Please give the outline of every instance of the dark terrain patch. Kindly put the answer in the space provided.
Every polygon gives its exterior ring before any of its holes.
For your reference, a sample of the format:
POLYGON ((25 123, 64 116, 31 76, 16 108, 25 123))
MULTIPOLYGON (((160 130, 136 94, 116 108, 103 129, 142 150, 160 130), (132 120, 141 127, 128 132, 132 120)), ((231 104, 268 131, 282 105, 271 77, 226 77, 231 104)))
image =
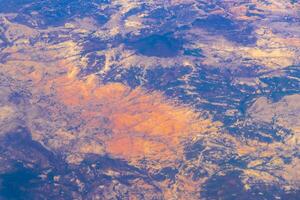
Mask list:
POLYGON ((196 19, 192 24, 193 26, 197 27, 202 28, 215 35, 221 35, 225 37, 225 38, 229 40, 240 44, 245 45, 255 44, 257 39, 254 35, 252 26, 243 22, 240 22, 234 21, 230 19, 220 15, 210 15, 208 16, 209 17, 196 19))
POLYGON ((14 21, 31 27, 46 28, 50 26, 60 26, 69 21, 77 17, 84 17, 89 16, 94 18, 99 25, 105 24, 108 20, 110 16, 103 13, 105 11, 99 10, 98 5, 110 3, 108 1, 104 0, 80 1, 82 0, 56 0, 52 1, 48 0, 44 1, 40 0, 36 1, 28 0, 13 0, 11 1, 5 1, 4 6, 1 6, 0 11, 5 12, 18 12, 18 14, 14 21))
POLYGON ((134 50, 138 53, 147 56, 152 57, 150 56, 159 57, 163 57, 167 58, 176 57, 179 53, 182 48, 183 42, 180 40, 175 38, 171 35, 170 34, 166 34, 164 35, 152 35, 142 38, 140 38, 136 40, 130 40, 125 43, 129 49, 133 49, 134 50))

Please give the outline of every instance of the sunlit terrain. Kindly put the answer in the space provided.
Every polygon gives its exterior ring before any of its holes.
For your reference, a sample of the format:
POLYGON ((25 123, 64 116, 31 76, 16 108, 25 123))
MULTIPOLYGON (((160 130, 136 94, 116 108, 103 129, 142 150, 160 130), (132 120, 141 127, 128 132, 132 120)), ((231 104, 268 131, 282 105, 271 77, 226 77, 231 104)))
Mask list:
POLYGON ((153 200, 220 200, 300 199, 300 3, 296 0, 269 0, 221 1, 173 0, 169 1, 111 0, 0 0, 0 200, 30 199, 153 200))

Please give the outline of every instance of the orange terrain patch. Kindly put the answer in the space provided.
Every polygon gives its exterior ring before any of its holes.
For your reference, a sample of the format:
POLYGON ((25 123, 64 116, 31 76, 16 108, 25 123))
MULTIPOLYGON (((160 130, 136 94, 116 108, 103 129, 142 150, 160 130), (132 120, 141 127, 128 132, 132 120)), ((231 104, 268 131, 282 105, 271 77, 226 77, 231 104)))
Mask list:
POLYGON ((68 110, 80 111, 80 118, 88 129, 97 129, 98 133, 95 139, 100 140, 105 144, 105 151, 115 157, 119 157, 131 161, 136 161, 141 159, 162 160, 176 160, 182 158, 184 147, 183 143, 196 137, 199 133, 203 133, 211 123, 211 121, 202 119, 190 108, 185 106, 181 106, 164 98, 160 93, 156 92, 146 93, 142 88, 132 89, 122 84, 116 83, 101 85, 97 84, 95 77, 90 77, 86 80, 77 80, 74 70, 68 75, 57 78, 50 81, 47 85, 55 89, 56 98, 68 108, 68 110), (107 129, 111 131, 109 135, 102 133, 107 129))

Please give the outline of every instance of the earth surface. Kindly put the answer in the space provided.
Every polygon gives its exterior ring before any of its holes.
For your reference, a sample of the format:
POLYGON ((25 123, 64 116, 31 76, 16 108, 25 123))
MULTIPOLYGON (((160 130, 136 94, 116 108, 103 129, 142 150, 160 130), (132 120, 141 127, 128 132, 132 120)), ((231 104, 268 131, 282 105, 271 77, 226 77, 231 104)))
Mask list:
POLYGON ((144 0, 0 0, 0 200, 52 199, 103 200, 192 200, 196 199, 211 200, 255 200, 272 199, 295 200, 300 198, 300 2, 294 0, 144 0))

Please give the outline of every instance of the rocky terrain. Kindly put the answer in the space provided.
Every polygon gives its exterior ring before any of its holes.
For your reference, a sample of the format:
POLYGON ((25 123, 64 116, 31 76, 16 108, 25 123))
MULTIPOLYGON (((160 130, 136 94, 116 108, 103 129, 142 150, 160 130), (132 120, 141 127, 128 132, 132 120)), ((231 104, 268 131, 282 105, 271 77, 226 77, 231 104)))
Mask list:
POLYGON ((0 0, 0 199, 129 199, 167 199, 297 199, 300 194, 300 73, 300 2, 283 0, 207 1, 185 0, 160 1, 120 0, 113 1, 105 0, 53 0, 14 0, 8 1, 0 0))

